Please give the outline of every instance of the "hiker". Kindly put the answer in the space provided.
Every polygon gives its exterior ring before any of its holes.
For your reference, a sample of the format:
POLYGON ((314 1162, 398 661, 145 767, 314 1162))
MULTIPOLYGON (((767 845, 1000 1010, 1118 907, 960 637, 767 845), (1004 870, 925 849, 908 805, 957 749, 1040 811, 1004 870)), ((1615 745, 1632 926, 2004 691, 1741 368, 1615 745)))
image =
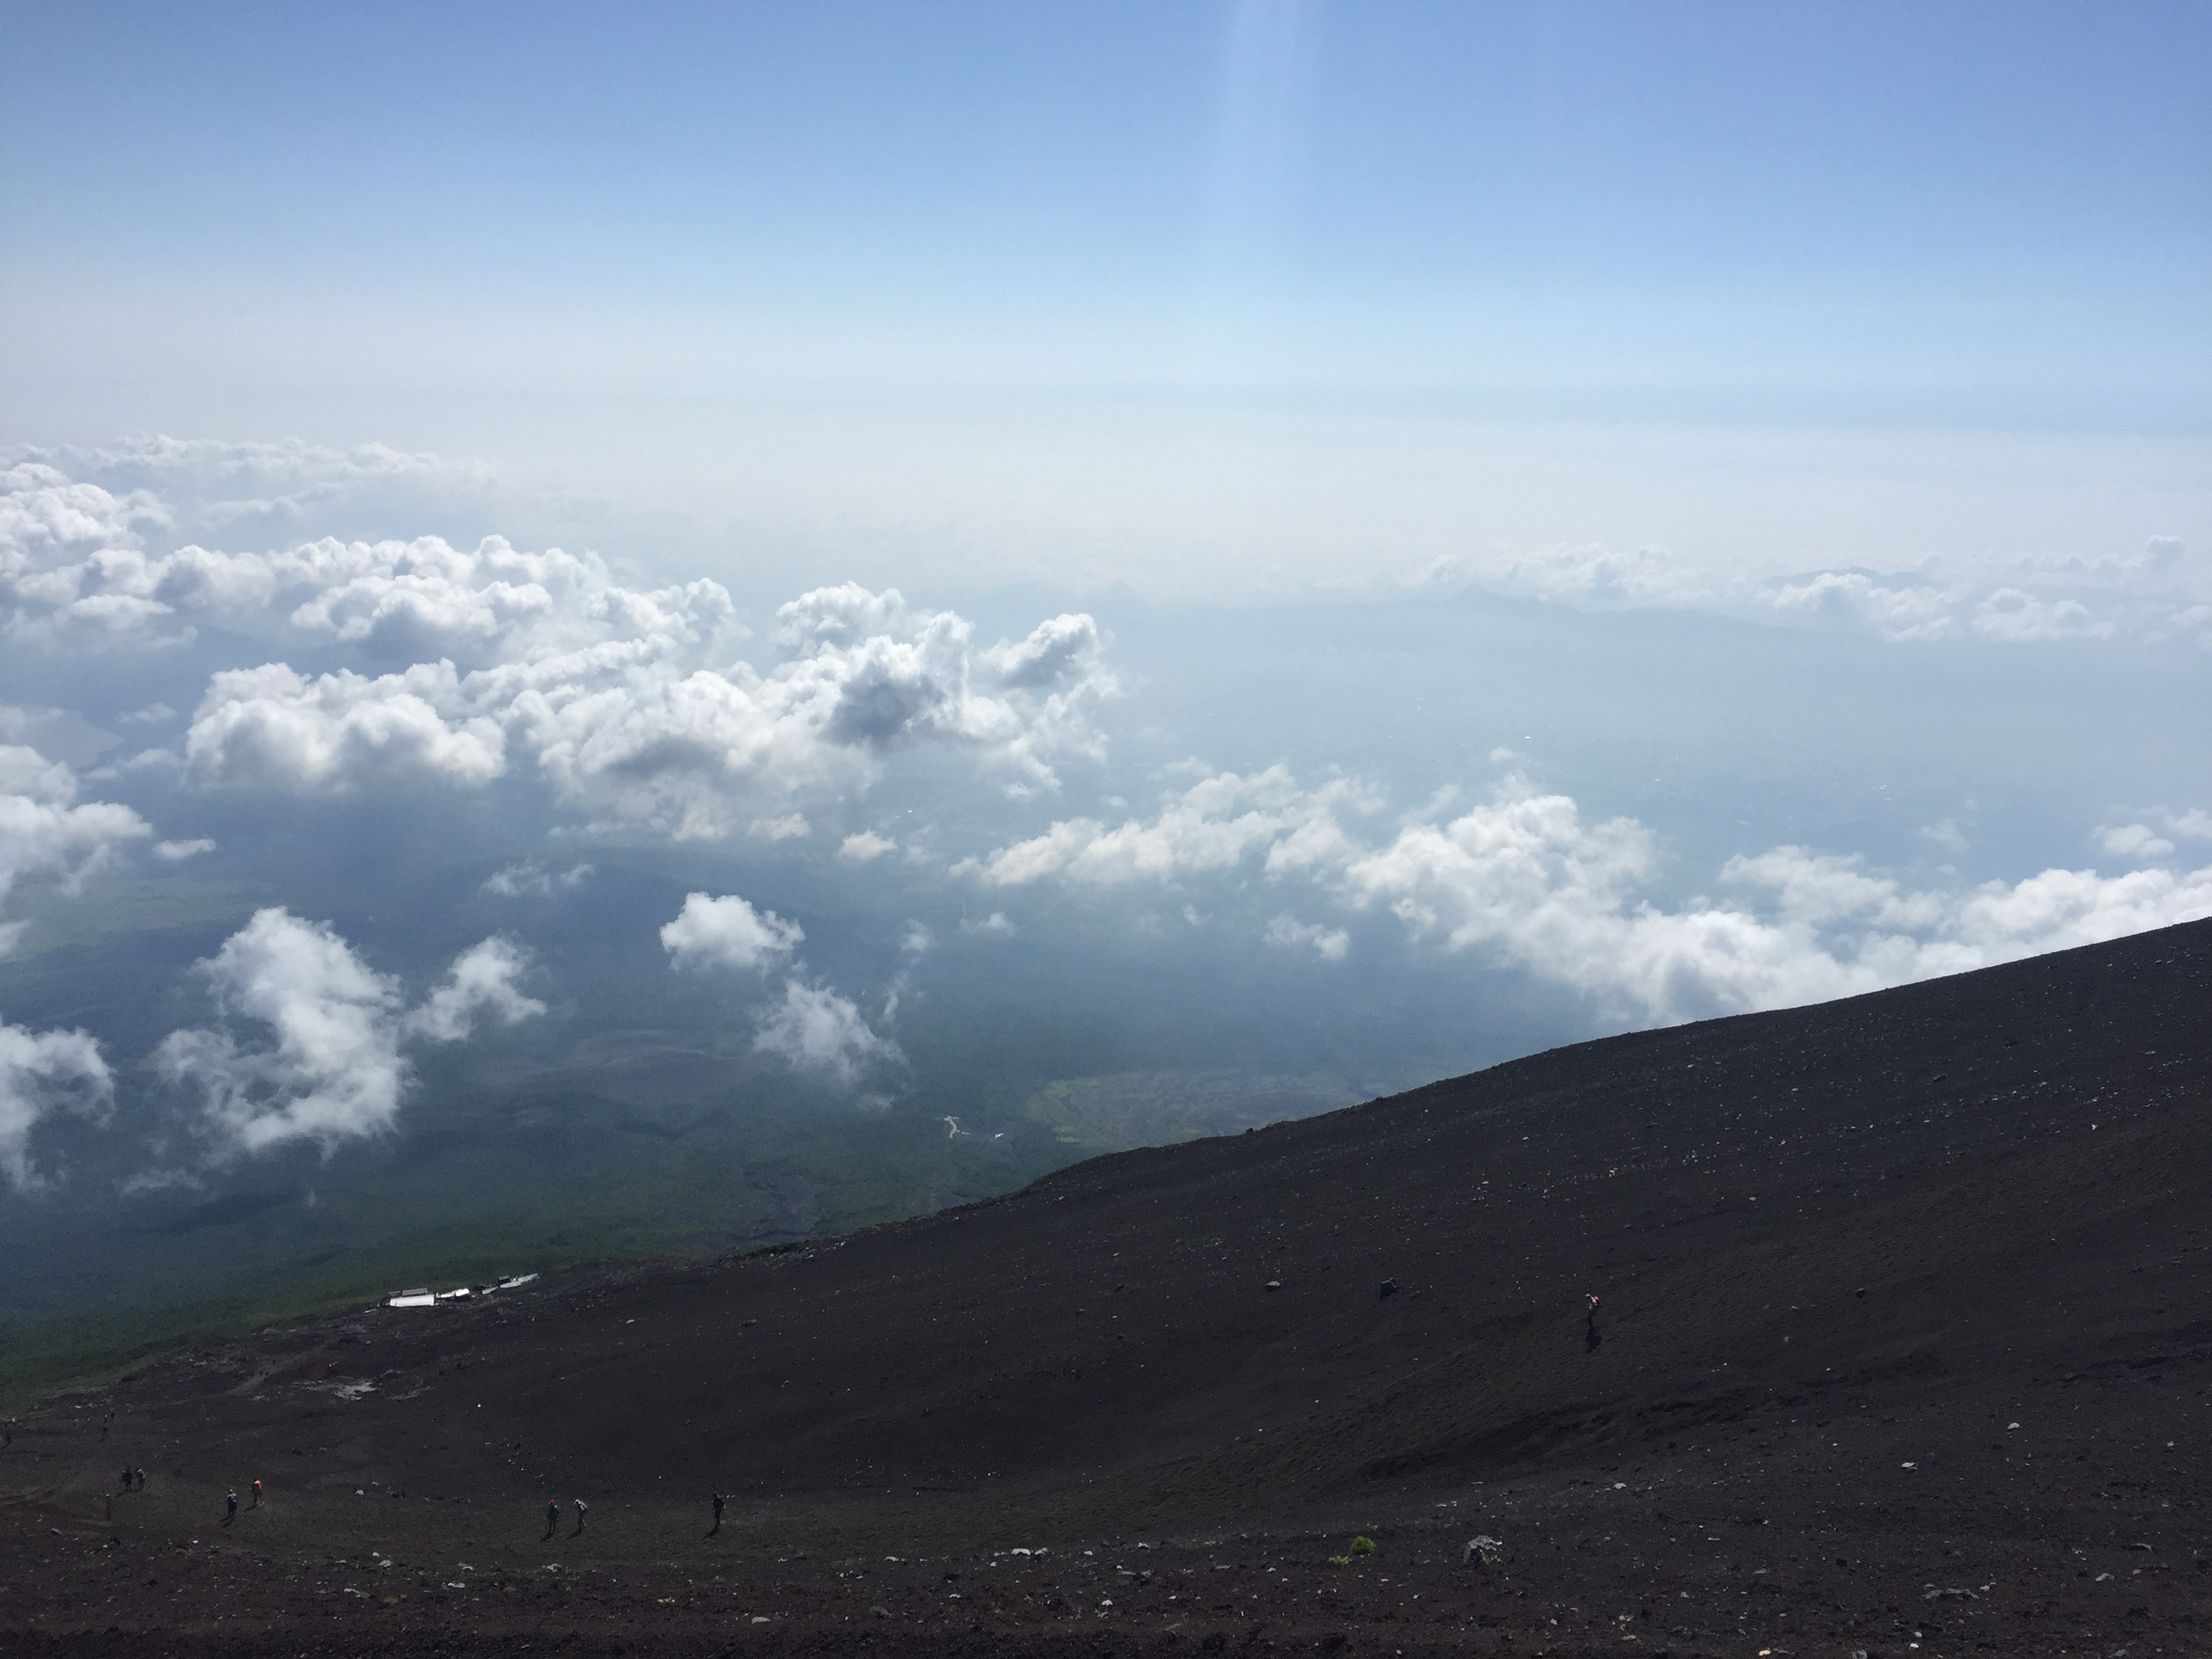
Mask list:
POLYGON ((546 1508, 546 1531, 545 1537, 549 1539, 554 1536, 557 1529, 559 1513, 559 1508, 556 1501, 549 1500, 546 1508))
POLYGON ((227 1526, 234 1522, 240 1507, 238 1495, 234 1487, 228 1491, 227 1500, 227 1512, 224 1523, 227 1526))
POLYGON ((131 1469, 127 1467, 122 1470, 119 1485, 124 1491, 131 1491, 133 1486, 133 1476, 131 1469))
POLYGON ((251 1507, 258 1509, 262 1497, 263 1484, 259 1478, 252 1480, 251 1489, 251 1507))
POLYGON ((721 1528, 726 1503, 725 1496, 718 1492, 712 1496, 712 1506, 714 1520, 712 1533, 717 1534, 721 1528))
POLYGON ((147 1474, 143 1467, 135 1470, 135 1479, 136 1489, 143 1492, 147 1480, 147 1474))
POLYGON ((574 1506, 575 1512, 575 1528, 572 1536, 580 1536, 585 1528, 585 1523, 586 1506, 586 1502, 580 1498, 574 1500, 574 1506))

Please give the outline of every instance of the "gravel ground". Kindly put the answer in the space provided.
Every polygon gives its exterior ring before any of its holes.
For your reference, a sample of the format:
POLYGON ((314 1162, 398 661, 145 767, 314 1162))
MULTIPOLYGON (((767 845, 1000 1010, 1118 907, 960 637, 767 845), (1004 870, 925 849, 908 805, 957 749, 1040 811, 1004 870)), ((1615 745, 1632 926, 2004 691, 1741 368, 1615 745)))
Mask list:
POLYGON ((374 1311, 202 1347, 28 1413, 0 1455, 0 1653, 25 1655, 1342 1652, 1698 1655, 2201 1654, 2212 1650, 2212 1539, 2199 1506, 2212 1473, 2212 923, 1870 997, 1581 1045, 1316 1120, 1078 1165, 1008 1199, 780 1254, 573 1273, 461 1307, 374 1311), (259 1477, 266 1496, 227 1523, 222 1495, 259 1477), (1493 1565, 1463 1559, 1476 1534, 1502 1540, 1493 1565), (709 1533, 708 1493, 731 1494, 726 1524, 709 1533), (119 1490, 125 1463, 149 1471, 144 1492, 119 1490))

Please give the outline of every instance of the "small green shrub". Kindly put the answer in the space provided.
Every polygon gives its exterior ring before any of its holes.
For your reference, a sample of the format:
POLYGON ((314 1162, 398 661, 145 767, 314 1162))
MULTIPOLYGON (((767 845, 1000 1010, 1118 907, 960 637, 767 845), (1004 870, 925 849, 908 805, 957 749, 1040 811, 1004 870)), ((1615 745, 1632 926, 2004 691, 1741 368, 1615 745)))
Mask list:
POLYGON ((1356 1536, 1349 1546, 1348 1553, 1352 1556, 1365 1556, 1376 1553, 1377 1547, 1371 1538, 1364 1534, 1356 1536))
POLYGON ((1337 1567, 1348 1567, 1351 1564, 1351 1557, 1347 1555, 1336 1555, 1328 1558, 1328 1565, 1337 1567))

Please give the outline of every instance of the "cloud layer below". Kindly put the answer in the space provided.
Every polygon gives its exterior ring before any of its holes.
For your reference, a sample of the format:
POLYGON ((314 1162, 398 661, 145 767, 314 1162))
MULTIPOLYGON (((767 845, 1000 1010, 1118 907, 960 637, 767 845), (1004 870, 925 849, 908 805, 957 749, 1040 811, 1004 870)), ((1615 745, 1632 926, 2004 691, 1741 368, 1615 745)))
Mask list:
POLYGON ((481 1015, 507 1024, 544 1012, 544 1005, 520 993, 515 982, 529 964, 520 951, 505 939, 488 939, 456 958, 445 979, 410 1011, 397 981, 370 969, 331 928, 272 907, 260 911, 198 969, 216 1000, 220 1025, 173 1031, 152 1056, 163 1081, 197 1095, 216 1152, 259 1152, 294 1140, 312 1140, 327 1152, 345 1141, 390 1132, 413 1079, 403 1049, 414 1042, 452 1042, 467 1036, 481 1015))
MULTIPOLYGON (((1729 860, 1718 875, 1725 896, 1666 910, 1644 896, 1661 872, 1658 838, 1632 818, 1588 822, 1573 799, 1510 776, 1488 801, 1449 819, 1415 819, 1383 841, 1365 841, 1347 820, 1373 813, 1372 797, 1340 779, 1308 791, 1279 766, 1254 775, 1207 775, 1164 802, 1158 815, 1112 826, 1074 818, 964 866, 969 876, 993 888, 1018 888, 1049 879, 1096 887, 1184 882, 1241 870, 1279 884, 1297 878, 1352 915, 1389 914, 1412 936, 1453 951, 1476 951, 1591 995, 1624 1017, 1671 1021, 1795 1005, 1861 992, 2212 915, 2212 870, 2136 869, 2114 876, 2056 868, 2012 884, 1996 881, 1958 892, 1910 891, 1849 858, 1787 846, 1729 860)), ((1301 921, 1285 911, 1267 925, 1265 940, 1339 960, 1350 950, 1349 933, 1301 921)), ((2146 850, 2172 844, 2129 830, 2106 832, 2106 842, 2146 850)))
POLYGON ((39 1186, 42 1180, 30 1157, 30 1133, 42 1117, 67 1109, 94 1116, 104 1114, 112 1100, 112 1077, 95 1041, 82 1030, 34 1031, 0 1023, 0 1170, 18 1190, 39 1186))
POLYGON ((966 619, 851 583, 811 590, 778 611, 774 659, 760 668, 733 655, 745 635, 727 592, 708 579, 646 591, 621 585, 593 556, 520 551, 496 536, 464 550, 433 536, 404 542, 317 539, 266 552, 225 552, 191 543, 156 553, 149 534, 175 524, 176 512, 149 489, 118 495, 37 459, 0 471, 0 637, 73 649, 187 640, 210 623, 262 643, 271 658, 213 674, 184 740, 191 782, 332 795, 416 783, 477 788, 526 765, 590 822, 645 826, 681 839, 804 834, 810 807, 865 792, 898 750, 924 745, 964 753, 1016 790, 1054 787, 1061 757, 1100 752, 1089 711, 1117 690, 1091 617, 1070 612, 1042 621, 1024 638, 981 645, 966 619), (307 672, 274 653, 349 651, 360 665, 307 672))
MULTIPOLYGON (((755 907, 740 896, 692 892, 677 917, 661 928, 659 938, 674 969, 722 968, 766 974, 771 969, 789 968, 779 995, 757 1014, 754 1048, 781 1059, 797 1071, 813 1073, 842 1089, 854 1089, 872 1071, 903 1060, 896 1043, 873 1030, 854 1000, 805 977, 794 954, 805 934, 798 924, 755 907)), ((908 929, 905 948, 913 955, 927 949, 908 929)))

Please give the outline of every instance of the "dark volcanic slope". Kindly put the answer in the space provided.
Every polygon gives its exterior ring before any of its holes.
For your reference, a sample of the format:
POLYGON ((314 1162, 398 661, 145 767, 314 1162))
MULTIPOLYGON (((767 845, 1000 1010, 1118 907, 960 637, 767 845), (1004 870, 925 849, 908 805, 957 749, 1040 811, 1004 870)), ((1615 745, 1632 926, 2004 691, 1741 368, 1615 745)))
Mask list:
MULTIPOLYGON (((125 1457, 161 1472, 160 1492, 123 1498, 125 1552, 209 1531, 222 1487, 260 1474, 284 1500, 235 1533, 270 1563, 328 1540, 535 1567, 533 1513, 549 1495, 589 1497, 595 1538, 562 1546, 571 1571, 750 1571, 763 1547, 847 1553, 810 1589, 781 1564, 770 1633, 836 1632, 854 1615, 1043 1643, 1060 1627, 1251 1636, 1251 1605, 1176 1596, 1167 1567, 1102 1613, 1070 1582, 1022 1601, 949 1602, 942 1576, 879 1561, 1052 1545, 1151 1540, 1162 1564, 1226 1529, 1297 1574, 1274 1626, 1289 1647, 1345 1634, 1386 1646, 1734 1650, 1761 1632, 1825 1632, 1810 1651, 1948 1647, 2061 1651, 2132 1632, 2189 1651, 2200 1613, 2212 1323, 2212 922, 1849 1001, 1587 1043, 1341 1113, 1228 1139, 1095 1159, 1004 1200, 822 1246, 702 1268, 609 1273, 465 1310, 387 1312, 198 1354, 52 1411, 19 1434, 0 1484, 42 1494, 0 1534, 23 1552, 64 1513, 82 1530, 125 1457), (1352 1524, 1376 1531, 1399 1568, 1322 1565, 1352 1524), (737 1493, 742 1543, 697 1538, 704 1492, 737 1493), (1479 1528, 1508 1540, 1504 1570, 1460 1570, 1456 1541, 1479 1528), (113 1408, 113 1440, 89 1444, 94 1413, 113 1408)), ((12 1571, 0 1628, 105 1627, 87 1589, 54 1589, 33 1609, 12 1571)))

